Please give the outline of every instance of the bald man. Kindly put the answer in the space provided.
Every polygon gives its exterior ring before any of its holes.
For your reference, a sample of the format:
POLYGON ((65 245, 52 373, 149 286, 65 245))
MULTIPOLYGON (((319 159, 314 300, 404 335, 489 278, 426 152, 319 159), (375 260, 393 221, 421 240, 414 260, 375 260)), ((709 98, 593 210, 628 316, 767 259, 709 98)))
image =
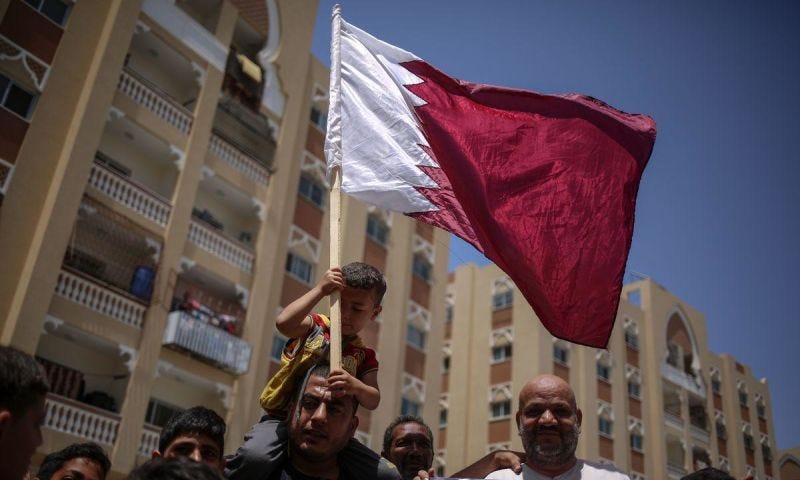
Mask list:
POLYGON ((518 409, 516 419, 525 452, 525 461, 521 469, 508 468, 491 473, 486 478, 505 480, 513 479, 538 480, 557 477, 561 480, 629 480, 628 476, 609 466, 577 459, 575 453, 580 432, 582 413, 577 407, 574 393, 568 384, 559 377, 551 375, 541 375, 527 382, 520 392, 518 409))

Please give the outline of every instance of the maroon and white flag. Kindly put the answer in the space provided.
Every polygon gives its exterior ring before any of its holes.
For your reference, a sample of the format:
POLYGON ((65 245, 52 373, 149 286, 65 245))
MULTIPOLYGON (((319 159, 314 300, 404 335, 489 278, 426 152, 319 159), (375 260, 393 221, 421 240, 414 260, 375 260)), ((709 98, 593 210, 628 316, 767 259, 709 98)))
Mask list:
POLYGON ((551 95, 460 81, 446 75, 413 54, 386 43, 349 24, 335 14, 328 128, 325 150, 329 168, 341 166, 343 190, 353 197, 385 209, 400 212, 453 233, 471 244, 508 274, 551 334, 574 343, 605 348, 616 316, 625 266, 632 238, 635 204, 640 178, 652 151, 656 133, 654 121, 649 116, 624 113, 590 97, 575 94, 551 95))

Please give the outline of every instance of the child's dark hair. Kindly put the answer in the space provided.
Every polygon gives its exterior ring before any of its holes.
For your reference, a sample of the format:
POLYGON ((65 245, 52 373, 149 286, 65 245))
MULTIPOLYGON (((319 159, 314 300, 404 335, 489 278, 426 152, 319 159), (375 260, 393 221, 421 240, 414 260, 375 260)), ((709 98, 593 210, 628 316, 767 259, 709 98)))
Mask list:
POLYGON ((159 440, 159 451, 162 455, 176 438, 181 435, 192 434, 201 434, 206 436, 216 443, 221 453, 224 449, 224 437, 226 428, 224 420, 214 411, 201 406, 196 406, 180 412, 171 417, 162 431, 159 440))
POLYGON ((94 443, 81 443, 79 444, 72 444, 61 450, 48 454, 43 460, 36 476, 39 480, 50 480, 52 476, 68 462, 77 458, 81 458, 93 461, 102 469, 102 479, 105 479, 111 467, 110 461, 105 451, 98 445, 94 443))
POLYGON ((376 305, 380 305, 387 288, 384 276, 378 269, 368 264, 361 262, 352 262, 342 266, 342 272, 348 287, 364 290, 373 290, 375 295, 376 305))
POLYGON ((146 462, 133 470, 126 479, 131 480, 224 480, 221 474, 213 469, 204 462, 196 462, 184 457, 168 458, 162 457, 158 457, 146 462))

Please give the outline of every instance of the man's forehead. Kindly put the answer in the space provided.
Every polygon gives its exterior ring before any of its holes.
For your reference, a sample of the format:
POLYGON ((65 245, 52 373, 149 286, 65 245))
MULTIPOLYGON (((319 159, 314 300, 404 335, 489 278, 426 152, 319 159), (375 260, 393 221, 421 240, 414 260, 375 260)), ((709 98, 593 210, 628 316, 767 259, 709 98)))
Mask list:
POLYGON ((407 422, 397 425, 393 430, 393 440, 398 440, 402 438, 415 437, 421 436, 430 441, 430 437, 426 428, 418 423, 414 422, 407 422))
POLYGON ((326 377, 324 377, 313 375, 308 380, 303 394, 303 398, 312 398, 319 401, 323 401, 328 404, 337 405, 344 404, 346 399, 350 398, 349 396, 334 398, 327 394, 329 390, 326 377))
POLYGON ((211 446, 215 448, 219 448, 215 441, 205 434, 201 433, 192 433, 187 433, 181 434, 175 437, 168 447, 169 448, 179 444, 183 444, 190 443, 202 446, 211 446))

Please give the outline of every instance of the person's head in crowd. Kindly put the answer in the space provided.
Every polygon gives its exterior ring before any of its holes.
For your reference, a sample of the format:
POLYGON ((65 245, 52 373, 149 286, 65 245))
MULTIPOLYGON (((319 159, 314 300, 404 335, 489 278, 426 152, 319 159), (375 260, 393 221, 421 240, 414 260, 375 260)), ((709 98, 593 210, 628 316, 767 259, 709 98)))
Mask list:
POLYGON ((343 450, 353 435, 358 425, 358 418, 355 414, 359 403, 350 395, 333 398, 327 387, 327 378, 330 371, 328 365, 321 364, 313 367, 309 372, 306 379, 300 377, 296 383, 292 403, 289 409, 290 415, 288 425, 289 445, 292 463, 301 468, 308 465, 318 465, 334 463, 339 452, 343 450))
POLYGON ((134 469, 128 476, 128 480, 225 480, 220 472, 206 463, 194 461, 185 457, 176 457, 172 458, 156 457, 134 469))
POLYGON ((577 461, 575 454, 582 420, 582 412, 577 407, 574 393, 568 384, 561 378, 553 375, 540 375, 526 383, 519 394, 519 407, 516 418, 526 457, 526 463, 534 470, 554 477, 570 469, 577 461))
POLYGON ((736 480, 731 475, 719 469, 711 467, 707 467, 684 476, 680 480, 736 480))
POLYGON ((222 472, 225 466, 224 451, 224 437, 226 428, 224 420, 212 410, 201 406, 196 406, 173 415, 162 430, 159 440, 158 450, 153 452, 152 457, 164 457, 168 458, 185 457, 191 460, 204 463, 222 472))
POLYGON ((35 478, 39 480, 60 480, 64 479, 83 480, 105 480, 111 466, 109 459, 104 450, 95 443, 83 443, 70 445, 59 451, 48 454, 42 462, 35 478))
POLYGON ((7 346, 0 346, 0 466, 0 480, 18 480, 24 478, 28 471, 31 458, 36 449, 42 442, 41 426, 45 417, 45 398, 49 389, 45 374, 42 368, 33 357, 15 348, 7 346))
POLYGON ((400 415, 385 430, 381 455, 396 465, 404 480, 411 480, 421 471, 428 471, 432 476, 431 467, 434 453, 433 448, 433 435, 431 430, 420 417, 409 415, 400 415))
POLYGON ((371 321, 377 317, 382 310, 381 303, 387 288, 384 276, 379 270, 368 264, 361 262, 353 262, 343 265, 341 269, 347 287, 341 292, 342 328, 343 335, 356 335, 371 321))

